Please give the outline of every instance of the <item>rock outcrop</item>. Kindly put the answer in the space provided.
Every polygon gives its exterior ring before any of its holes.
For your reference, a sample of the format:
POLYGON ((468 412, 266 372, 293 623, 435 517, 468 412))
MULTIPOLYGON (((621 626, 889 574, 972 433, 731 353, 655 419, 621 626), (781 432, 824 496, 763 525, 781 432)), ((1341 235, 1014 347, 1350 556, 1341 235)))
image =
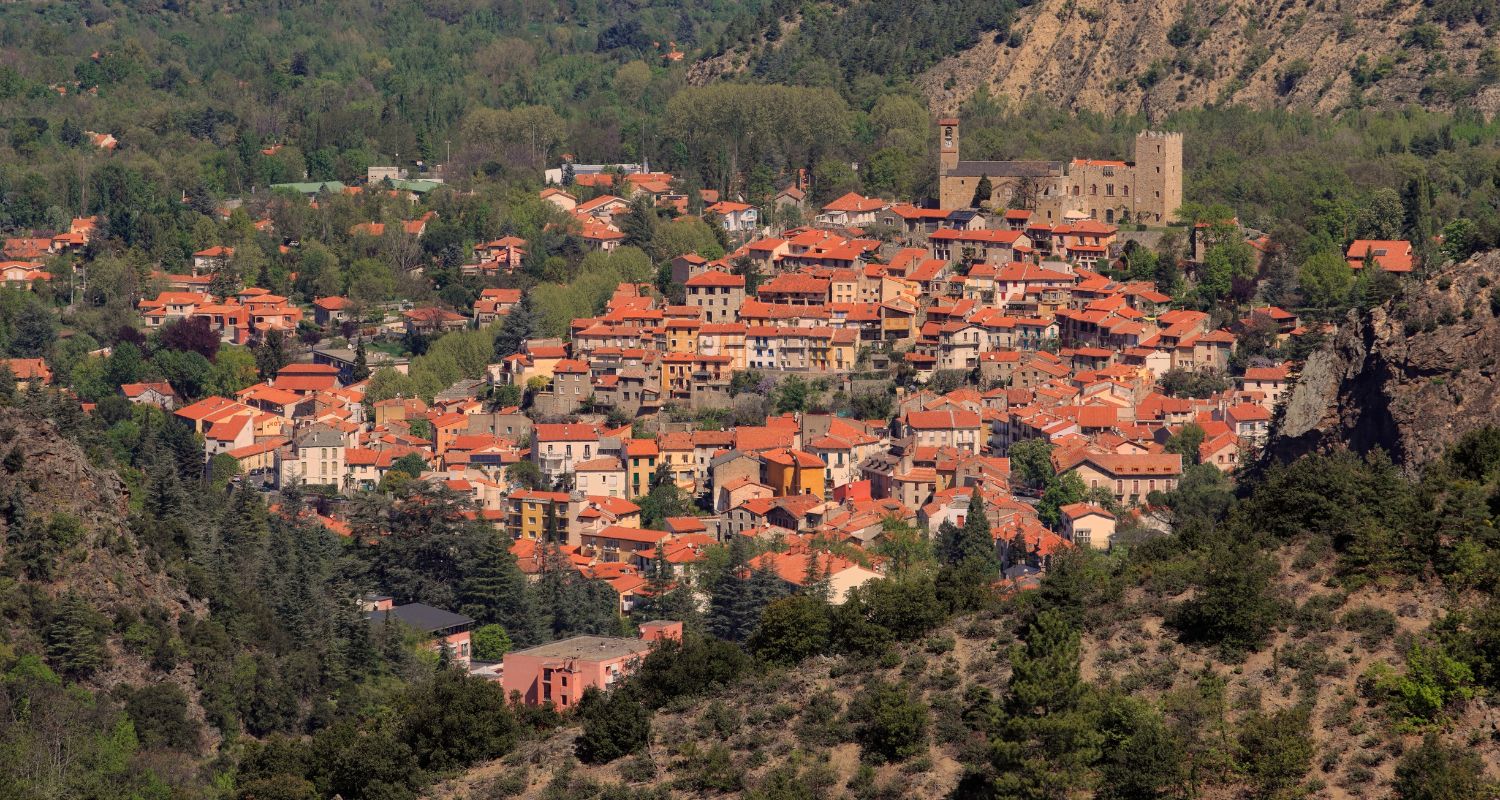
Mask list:
POLYGON ((1500 250, 1479 255, 1422 280, 1409 283, 1398 297, 1365 313, 1353 312, 1326 346, 1309 357, 1283 411, 1280 424, 1267 449, 1267 457, 1285 461, 1309 452, 1345 447, 1360 452, 1382 447, 1410 473, 1436 458, 1466 432, 1487 424, 1500 424, 1500 250))

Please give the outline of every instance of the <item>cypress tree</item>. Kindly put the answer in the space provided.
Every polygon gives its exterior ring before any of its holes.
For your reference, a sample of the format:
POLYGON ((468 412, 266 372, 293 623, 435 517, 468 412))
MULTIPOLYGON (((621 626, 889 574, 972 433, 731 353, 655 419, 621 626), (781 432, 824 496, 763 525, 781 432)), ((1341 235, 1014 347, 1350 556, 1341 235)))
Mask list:
POLYGON ((993 187, 988 175, 984 173, 981 177, 976 187, 975 193, 971 201, 971 206, 977 208, 990 201, 993 196, 993 187))
POLYGON ((999 562, 984 501, 977 486, 972 488, 970 501, 959 540, 959 560, 989 574, 992 578, 999 569, 999 562))
POLYGON ((371 372, 368 366, 367 356, 364 342, 362 338, 356 343, 355 354, 355 358, 351 372, 351 376, 354 382, 362 381, 369 377, 371 372))

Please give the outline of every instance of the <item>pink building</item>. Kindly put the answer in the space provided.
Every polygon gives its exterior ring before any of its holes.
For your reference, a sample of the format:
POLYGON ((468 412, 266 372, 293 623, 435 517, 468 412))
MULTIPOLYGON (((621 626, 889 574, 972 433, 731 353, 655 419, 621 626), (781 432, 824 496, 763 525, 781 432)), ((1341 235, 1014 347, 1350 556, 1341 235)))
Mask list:
POLYGON ((607 690, 630 673, 650 651, 653 642, 665 638, 682 639, 682 622, 654 621, 640 624, 642 635, 639 639, 598 636, 577 636, 504 655, 502 684, 507 698, 519 692, 520 702, 535 706, 550 701, 561 709, 576 705, 586 689, 592 687, 607 690))

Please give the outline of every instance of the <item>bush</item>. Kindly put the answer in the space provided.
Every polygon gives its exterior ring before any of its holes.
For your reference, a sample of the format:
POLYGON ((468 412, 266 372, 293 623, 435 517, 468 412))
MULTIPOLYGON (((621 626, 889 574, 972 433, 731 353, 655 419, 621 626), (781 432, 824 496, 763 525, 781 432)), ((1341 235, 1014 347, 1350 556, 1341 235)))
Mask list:
POLYGON ((1405 674, 1398 673, 1386 663, 1374 663, 1360 679, 1365 695, 1386 702, 1391 713, 1406 725, 1433 720, 1453 703, 1464 701, 1472 696, 1473 673, 1468 666, 1450 657, 1441 647, 1416 645, 1406 654, 1407 670, 1405 674))
POLYGON ((576 743, 576 752, 580 760, 590 764, 606 763, 644 748, 650 737, 651 712, 627 690, 620 690, 607 693, 591 688, 586 690, 578 706, 578 715, 583 721, 583 730, 576 743))
POLYGON ((922 752, 926 743, 927 713, 925 706, 913 697, 908 687, 904 684, 896 685, 877 680, 856 697, 851 705, 849 716, 855 727, 855 737, 867 757, 883 761, 901 761, 922 752))
POLYGON ((757 627, 748 642, 750 648, 757 656, 770 662, 789 665, 794 664, 808 657, 826 652, 829 648, 831 637, 831 621, 828 604, 819 599, 806 595, 792 595, 777 600, 767 605, 757 627))

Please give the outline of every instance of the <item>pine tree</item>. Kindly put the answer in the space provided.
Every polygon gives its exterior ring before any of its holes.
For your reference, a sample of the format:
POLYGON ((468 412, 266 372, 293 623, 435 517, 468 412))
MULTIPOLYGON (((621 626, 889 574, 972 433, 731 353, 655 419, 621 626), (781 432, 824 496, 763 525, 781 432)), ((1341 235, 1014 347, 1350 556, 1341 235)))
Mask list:
POLYGON ((709 631, 723 640, 742 641, 754 630, 762 603, 758 603, 757 587, 752 586, 752 575, 749 565, 749 545, 745 537, 737 536, 730 541, 728 563, 723 575, 712 589, 708 623, 709 631))
POLYGON ((1043 799, 1069 796, 1088 784, 1090 766, 1099 759, 1102 737, 1085 701, 1090 688, 1079 672, 1079 635, 1062 614, 1050 610, 1042 612, 1026 631, 1023 644, 1011 648, 1012 673, 1007 692, 994 713, 997 724, 990 750, 996 771, 995 789, 998 796, 1043 799))
POLYGON ((959 540, 960 562, 969 563, 992 577, 1000 569, 992 532, 984 501, 977 486, 972 487, 970 501, 959 540))
POLYGON ((494 341, 494 356, 497 361, 522 351, 526 341, 534 336, 540 321, 530 292, 524 292, 520 302, 508 312, 494 341))
POLYGON ((107 662, 103 633, 106 621, 80 596, 71 592, 64 596, 45 631, 45 641, 48 660, 62 672, 73 677, 85 677, 104 667, 107 662))
POLYGON ((544 641, 539 618, 525 576, 520 570, 514 555, 504 543, 498 532, 486 538, 464 580, 461 591, 462 613, 473 618, 480 624, 499 624, 517 645, 528 646, 544 641))

